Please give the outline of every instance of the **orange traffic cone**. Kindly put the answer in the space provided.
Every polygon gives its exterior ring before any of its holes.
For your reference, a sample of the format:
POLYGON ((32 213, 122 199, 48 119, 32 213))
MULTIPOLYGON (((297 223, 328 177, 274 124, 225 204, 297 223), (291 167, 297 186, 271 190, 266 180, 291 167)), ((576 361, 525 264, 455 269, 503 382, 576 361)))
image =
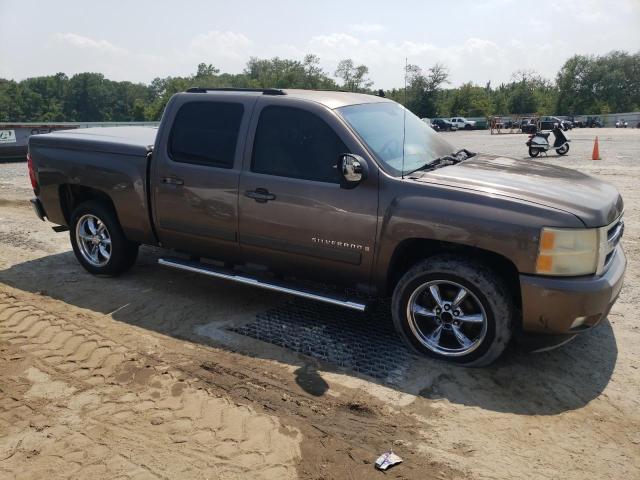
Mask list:
POLYGON ((592 156, 592 160, 600 160, 599 148, 599 144, 598 137, 596 136, 593 149, 592 156))

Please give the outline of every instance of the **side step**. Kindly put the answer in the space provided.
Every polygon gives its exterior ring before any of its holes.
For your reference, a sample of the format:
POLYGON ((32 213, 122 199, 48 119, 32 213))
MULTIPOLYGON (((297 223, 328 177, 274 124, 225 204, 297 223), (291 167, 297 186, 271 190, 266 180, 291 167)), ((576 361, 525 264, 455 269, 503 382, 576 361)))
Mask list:
POLYGON ((297 288, 283 283, 254 278, 241 273, 216 267, 211 265, 175 258, 160 258, 157 262, 161 265, 177 269, 232 281, 238 283, 275 291, 298 296, 309 299, 327 303, 364 312, 368 304, 349 299, 347 296, 343 296, 297 288))

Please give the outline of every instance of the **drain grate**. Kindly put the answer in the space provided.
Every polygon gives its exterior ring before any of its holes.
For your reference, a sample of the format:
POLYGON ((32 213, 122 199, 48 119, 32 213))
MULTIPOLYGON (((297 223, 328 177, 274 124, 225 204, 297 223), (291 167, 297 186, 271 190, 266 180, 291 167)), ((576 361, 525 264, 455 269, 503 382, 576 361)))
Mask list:
POLYGON ((397 384, 404 379, 408 370, 415 361, 416 356, 405 347, 393 328, 388 304, 380 304, 372 307, 372 312, 361 313, 306 300, 294 299, 280 306, 258 314, 254 321, 228 330, 269 343, 274 344, 323 361, 370 376, 390 384, 397 384))

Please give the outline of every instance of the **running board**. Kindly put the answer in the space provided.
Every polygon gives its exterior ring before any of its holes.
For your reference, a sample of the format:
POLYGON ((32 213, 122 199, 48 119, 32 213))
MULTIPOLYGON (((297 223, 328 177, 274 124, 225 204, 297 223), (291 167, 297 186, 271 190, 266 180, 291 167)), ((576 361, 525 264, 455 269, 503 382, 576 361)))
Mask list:
POLYGON ((345 296, 319 292, 305 289, 294 288, 283 283, 264 280, 252 277, 229 270, 219 268, 211 265, 174 258, 160 258, 157 262, 161 265, 177 269, 232 281, 238 283, 284 293, 343 307, 363 312, 366 308, 367 304, 352 300, 345 296))

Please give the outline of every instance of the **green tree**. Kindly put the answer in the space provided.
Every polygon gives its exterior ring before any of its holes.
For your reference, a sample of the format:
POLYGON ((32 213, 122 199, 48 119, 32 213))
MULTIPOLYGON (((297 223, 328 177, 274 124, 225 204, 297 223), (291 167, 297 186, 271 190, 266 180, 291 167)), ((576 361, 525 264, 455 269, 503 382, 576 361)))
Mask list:
POLYGON ((438 115, 437 101, 442 85, 448 82, 448 71, 444 65, 436 63, 425 72, 419 66, 410 64, 406 65, 406 89, 393 89, 388 96, 393 99, 403 104, 410 110, 421 118, 427 117, 431 118, 438 115))
POLYGON ((640 105, 640 51, 634 54, 618 51, 614 51, 602 56, 595 56, 575 55, 566 61, 556 76, 557 93, 556 110, 561 113, 597 114, 605 111, 620 112, 637 110, 640 105))
POLYGON ((302 88, 311 89, 333 89, 338 88, 336 84, 320 66, 320 58, 316 55, 312 54, 308 54, 304 57, 303 66, 304 75, 302 88))
POLYGON ((334 75, 342 80, 342 86, 345 90, 357 92, 365 91, 373 85, 373 82, 368 78, 369 70, 367 66, 362 64, 356 66, 352 59, 342 59, 337 66, 334 75))
MULTIPOLYGON (((241 73, 222 72, 211 63, 200 63, 192 75, 176 77, 155 78, 150 84, 111 81, 101 74, 87 72, 68 77, 63 73, 26 79, 19 82, 0 78, 0 121, 10 122, 39 121, 126 121, 159 120, 172 95, 194 86, 219 87, 258 87, 335 89, 339 86, 322 68, 317 55, 309 54, 301 60, 274 57, 270 59, 251 58, 241 73)), ((443 89, 449 78, 445 65, 437 64, 424 71, 417 65, 408 65, 406 72, 407 88, 395 88, 388 91, 386 96, 403 104, 421 117, 462 115, 467 116, 482 116, 516 114, 592 114, 640 110, 640 54, 616 51, 600 56, 575 55, 566 61, 552 82, 531 71, 516 71, 510 82, 493 87, 489 81, 483 88, 468 82, 456 88, 443 89)), ((367 92, 372 86, 367 65, 357 65, 349 58, 339 61, 335 73, 340 80, 340 87, 352 91, 367 92)))
POLYGON ((196 78, 209 77, 213 77, 219 74, 220 70, 211 64, 199 63, 197 69, 196 78))

